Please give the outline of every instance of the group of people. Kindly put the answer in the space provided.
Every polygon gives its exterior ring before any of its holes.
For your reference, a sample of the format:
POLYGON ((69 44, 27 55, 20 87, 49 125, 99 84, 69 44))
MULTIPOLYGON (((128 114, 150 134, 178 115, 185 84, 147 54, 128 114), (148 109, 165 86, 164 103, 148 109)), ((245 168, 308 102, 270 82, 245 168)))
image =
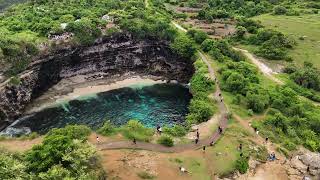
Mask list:
POLYGON ((276 160, 276 156, 274 152, 273 151, 270 155, 269 153, 268 159, 269 161, 273 161, 276 160))

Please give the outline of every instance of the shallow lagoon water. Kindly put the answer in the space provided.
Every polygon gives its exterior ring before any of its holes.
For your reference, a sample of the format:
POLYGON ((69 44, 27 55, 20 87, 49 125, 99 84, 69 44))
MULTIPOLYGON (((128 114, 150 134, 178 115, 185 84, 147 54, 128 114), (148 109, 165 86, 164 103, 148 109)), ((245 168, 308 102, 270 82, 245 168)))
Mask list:
POLYGON ((103 122, 107 119, 117 126, 124 124, 131 119, 136 119, 140 121, 145 125, 149 127, 153 127, 166 124, 171 125, 183 122, 188 111, 187 107, 192 97, 188 89, 181 85, 177 84, 155 84, 153 85, 137 85, 113 90, 79 98, 68 102, 61 102, 55 107, 48 108, 27 117, 25 117, 17 121, 13 127, 16 128, 28 127, 33 131, 43 134, 54 128, 64 127, 68 124, 85 124, 95 130, 103 125, 103 122))

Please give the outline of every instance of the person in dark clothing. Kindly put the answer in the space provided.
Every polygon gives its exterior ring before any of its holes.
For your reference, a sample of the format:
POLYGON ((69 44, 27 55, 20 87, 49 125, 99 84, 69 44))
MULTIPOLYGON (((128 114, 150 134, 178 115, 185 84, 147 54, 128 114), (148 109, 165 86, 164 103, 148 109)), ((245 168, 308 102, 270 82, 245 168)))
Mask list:
POLYGON ((219 134, 222 134, 223 129, 222 128, 220 125, 218 129, 219 130, 219 134))
POLYGON ((268 143, 269 138, 267 136, 265 139, 266 144, 267 143, 268 143))
POLYGON ((243 153, 241 151, 240 156, 241 157, 243 157, 243 153))
POLYGON ((220 98, 221 94, 221 93, 218 94, 220 98))
POLYGON ((257 127, 254 127, 254 131, 257 132, 257 127))
POLYGON ((199 140, 197 137, 195 140, 195 144, 198 144, 199 140))
POLYGON ((242 144, 240 142, 239 149, 241 152, 242 150, 242 144))
POLYGON ((134 137, 133 142, 135 145, 136 143, 136 139, 134 137))
POLYGON ((196 137, 199 139, 200 134, 199 136, 199 130, 197 128, 196 137))
POLYGON ((213 146, 214 142, 212 140, 212 143, 211 141, 209 145, 212 146, 213 146))
POLYGON ((203 146, 203 152, 205 152, 206 148, 206 146, 203 146))

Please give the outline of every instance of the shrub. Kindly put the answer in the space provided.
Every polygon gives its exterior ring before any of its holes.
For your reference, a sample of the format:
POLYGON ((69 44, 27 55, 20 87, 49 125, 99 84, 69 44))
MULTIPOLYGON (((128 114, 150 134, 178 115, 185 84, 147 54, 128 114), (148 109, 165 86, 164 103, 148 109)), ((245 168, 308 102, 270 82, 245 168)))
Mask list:
POLYGON ((21 79, 19 77, 15 76, 13 76, 10 80, 10 84, 13 85, 15 85, 16 86, 21 84, 21 79))
POLYGON ((288 140, 286 140, 283 145, 284 145, 284 147, 290 151, 295 150, 296 150, 296 145, 292 142, 288 140))
POLYGON ((191 58, 194 54, 196 51, 196 47, 194 41, 189 38, 185 35, 181 34, 179 36, 175 38, 172 44, 170 44, 170 46, 173 50, 174 51, 181 56, 187 58, 191 58))
POLYGON ((195 123, 199 123, 207 121, 214 113, 214 109, 213 111, 214 106, 206 100, 202 100, 193 98, 190 103, 189 108, 189 113, 187 116, 187 120, 190 122, 195 123))
POLYGON ((1 179, 22 179, 30 179, 30 177, 26 172, 26 163, 22 161, 21 162, 21 157, 17 158, 15 158, 15 156, 11 154, 4 152, 0 149, 0 175, 1 179))
POLYGON ((176 137, 181 137, 185 135, 186 135, 187 131, 186 128, 180 125, 174 125, 173 127, 169 127, 165 126, 163 129, 163 133, 176 137))
POLYGON ((236 37, 239 38, 243 38, 244 34, 245 36, 246 31, 247 31, 245 27, 241 26, 237 26, 236 31, 236 37))
POLYGON ((287 13, 287 9, 284 7, 280 5, 276 6, 275 6, 273 10, 273 13, 276 15, 283 15, 287 13))
POLYGON ((208 39, 204 40, 201 44, 201 48, 203 51, 208 52, 213 49, 214 49, 215 45, 215 41, 211 39, 208 39))
POLYGON ((192 38, 193 38, 196 43, 201 44, 204 40, 208 39, 208 37, 207 33, 204 32, 199 30, 191 29, 192 30, 188 30, 187 35, 188 35, 192 38))
POLYGON ((136 174, 142 179, 152 179, 157 178, 155 176, 147 172, 143 171, 136 174))
POLYGON ((121 133, 127 138, 130 139, 135 139, 139 141, 144 141, 149 142, 151 139, 154 133, 154 130, 143 126, 143 124, 137 120, 129 120, 127 124, 121 127, 120 128, 121 133))
POLYGON ((108 121, 105 121, 103 125, 97 132, 105 136, 108 136, 114 133, 115 133, 116 129, 113 124, 112 124, 110 120, 106 120, 108 121))
POLYGON ((90 135, 91 131, 92 130, 88 127, 84 125, 67 125, 66 127, 62 128, 56 128, 52 129, 47 133, 46 137, 50 136, 59 135, 66 136, 72 139, 86 140, 89 135, 90 135))
POLYGON ((172 147, 174 145, 174 141, 173 140, 170 136, 162 135, 157 141, 158 143, 168 147, 172 147))
POLYGON ((191 86, 191 91, 194 96, 199 93, 206 93, 206 94, 214 90, 214 81, 204 75, 205 74, 199 73, 195 73, 192 77, 191 82, 190 80, 191 86))
POLYGON ((249 167, 248 158, 244 157, 239 157, 241 158, 237 159, 236 164, 236 169, 242 174, 246 173, 249 167))

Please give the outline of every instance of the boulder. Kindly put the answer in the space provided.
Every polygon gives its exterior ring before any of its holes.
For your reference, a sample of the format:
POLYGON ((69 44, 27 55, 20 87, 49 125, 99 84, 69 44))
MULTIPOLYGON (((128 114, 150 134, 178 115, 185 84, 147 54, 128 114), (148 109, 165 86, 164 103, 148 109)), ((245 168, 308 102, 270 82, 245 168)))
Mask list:
POLYGON ((300 156, 300 160, 307 166, 310 166, 310 168, 319 169, 320 169, 320 153, 319 153, 310 152, 306 153, 300 156))

